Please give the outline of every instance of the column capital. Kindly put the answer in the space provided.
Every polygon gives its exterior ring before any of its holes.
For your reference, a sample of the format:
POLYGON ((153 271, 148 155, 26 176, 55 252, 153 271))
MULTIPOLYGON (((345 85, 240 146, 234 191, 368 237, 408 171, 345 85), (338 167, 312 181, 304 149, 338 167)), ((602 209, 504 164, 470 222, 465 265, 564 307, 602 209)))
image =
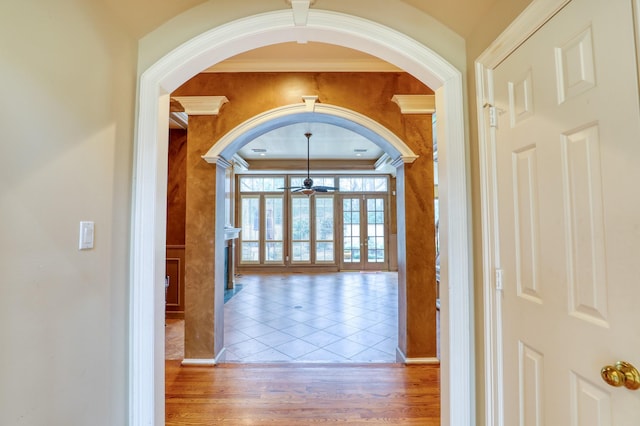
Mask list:
POLYGON ((170 98, 176 101, 184 108, 184 112, 189 115, 218 115, 222 106, 226 103, 229 102, 226 96, 179 96, 170 98))
POLYGON ((399 106, 402 114, 432 114, 436 112, 435 95, 401 95, 397 94, 392 97, 392 101, 399 106))

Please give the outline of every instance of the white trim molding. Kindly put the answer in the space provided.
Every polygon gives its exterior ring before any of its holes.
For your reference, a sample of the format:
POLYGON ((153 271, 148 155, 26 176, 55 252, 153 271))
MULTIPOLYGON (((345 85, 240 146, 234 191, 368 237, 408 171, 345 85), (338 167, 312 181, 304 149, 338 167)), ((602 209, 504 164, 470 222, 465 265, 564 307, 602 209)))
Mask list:
POLYGON ((224 361, 226 354, 226 348, 223 348, 219 353, 214 359, 204 358, 206 359, 190 358, 185 358, 181 363, 182 366, 214 366, 224 361))
POLYGON ((396 359, 406 365, 440 365, 440 359, 436 357, 428 357, 410 358, 406 357, 403 351, 398 347, 396 349, 396 359))
MULTIPOLYGON (((283 9, 236 20, 208 30, 175 47, 167 48, 165 54, 139 73, 132 212, 130 284, 129 426, 161 425, 164 420, 164 353, 163 348, 164 270, 169 94, 192 76, 218 62, 254 48, 303 39, 343 46, 376 56, 406 71, 435 91, 438 107, 438 135, 440 176, 442 259, 442 286, 449 288, 441 296, 442 305, 441 340, 442 344, 441 383, 442 423, 458 426, 475 424, 475 398, 473 290, 470 218, 470 195, 467 180, 468 171, 462 72, 429 47, 394 29, 360 17, 331 11, 309 10, 306 26, 294 26, 290 10, 283 9), (446 269, 449 261, 456 267, 446 269)), ((144 49, 158 49, 154 44, 145 44, 138 53, 139 63, 144 63, 151 52, 144 49)), ((162 35, 170 39, 180 29, 177 25, 162 35)), ((232 158, 232 151, 218 153, 226 159, 232 158)))
POLYGON ((297 26, 301 26, 306 25, 308 17, 310 7, 316 0, 287 0, 287 3, 289 3, 292 9, 293 13, 294 24, 297 26))
POLYGON ((206 154, 201 157, 210 163, 218 162, 220 158, 232 158, 238 150, 255 138, 274 129, 301 121, 328 123, 349 129, 367 138, 377 145, 392 157, 402 159, 402 163, 413 163, 418 157, 403 141, 390 130, 373 120, 357 112, 334 105, 316 103, 317 97, 304 97, 304 103, 288 105, 270 110, 249 119, 237 126, 215 142, 206 154))
POLYGON ((189 115, 218 115, 222 106, 229 101, 225 96, 183 96, 181 97, 172 97, 171 99, 179 102, 184 109, 184 112, 189 115))
POLYGON ((392 101, 398 105, 402 114, 432 114, 436 112, 435 95, 399 95, 397 94, 392 97, 392 101))
POLYGON ((495 129, 489 126, 488 106, 493 105, 493 70, 509 55, 567 4, 571 0, 534 0, 509 26, 475 61, 476 87, 476 99, 480 169, 482 244, 483 313, 484 317, 484 362, 485 378, 484 389, 485 397, 484 406, 485 415, 484 424, 504 426, 504 402, 502 348, 502 310, 500 290, 496 289, 495 274, 501 267, 498 233, 499 223, 497 203, 497 185, 495 139, 495 129))

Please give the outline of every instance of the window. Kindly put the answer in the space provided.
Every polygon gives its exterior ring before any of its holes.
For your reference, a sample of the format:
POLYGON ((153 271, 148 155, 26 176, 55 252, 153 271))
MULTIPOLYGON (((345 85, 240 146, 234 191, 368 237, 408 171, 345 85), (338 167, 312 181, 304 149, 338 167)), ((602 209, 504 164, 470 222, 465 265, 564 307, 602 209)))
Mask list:
POLYGON ((291 258, 292 262, 303 262, 307 263, 311 261, 310 252, 310 204, 311 198, 304 196, 294 196, 291 200, 291 245, 292 249, 291 258))
POLYGON ((284 199, 283 188, 285 180, 283 176, 265 177, 241 176, 239 180, 240 201, 240 218, 241 230, 239 243, 240 249, 240 264, 282 264, 284 260, 284 199))
POLYGON ((265 196, 265 262, 275 262, 282 263, 283 259, 283 198, 280 196, 265 196))
POLYGON ((347 177, 339 177, 339 192, 387 192, 388 188, 388 181, 387 177, 354 176, 347 177))
MULTIPOLYGON (((310 176, 315 186, 322 186, 335 187, 335 178, 332 176, 328 177, 324 176, 310 176)), ((307 177, 300 177, 296 176, 291 178, 291 186, 296 187, 303 186, 304 181, 307 177)))
POLYGON ((343 261, 346 263, 360 262, 360 199, 345 198, 343 202, 343 261))
POLYGON ((240 182, 240 192, 282 192, 283 190, 285 180, 283 176, 271 177, 264 177, 242 176, 239 178, 240 182))
POLYGON ((316 262, 328 262, 332 263, 335 261, 334 250, 334 201, 333 196, 321 196, 315 195, 315 254, 316 262))
POLYGON ((388 261, 387 221, 388 217, 386 210, 389 184, 389 176, 372 176, 360 175, 338 176, 324 175, 311 177, 316 186, 338 187, 340 191, 317 192, 311 197, 284 187, 302 187, 306 176, 294 175, 240 175, 237 182, 239 222, 242 230, 239 241, 239 265, 260 266, 273 265, 292 266, 336 265, 344 269, 368 269, 379 268, 388 261))
POLYGON ((240 245, 241 257, 241 262, 251 262, 255 263, 259 262, 260 218, 260 196, 243 196, 241 200, 241 238, 240 245))

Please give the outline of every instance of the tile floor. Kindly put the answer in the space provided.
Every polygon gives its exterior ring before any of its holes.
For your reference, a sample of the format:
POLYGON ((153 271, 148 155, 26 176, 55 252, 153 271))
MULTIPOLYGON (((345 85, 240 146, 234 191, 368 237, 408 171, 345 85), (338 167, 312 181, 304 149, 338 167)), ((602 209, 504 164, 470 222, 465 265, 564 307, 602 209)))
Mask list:
MULTIPOLYGON (((396 362, 397 330, 397 272, 362 273, 358 272, 308 274, 244 275, 236 278, 236 291, 225 304, 225 332, 226 362, 252 363, 269 362, 396 362)), ((183 320, 167 320, 166 335, 166 359, 183 359, 183 320)))
POLYGON ((397 342, 397 273, 391 272, 366 273, 354 272, 316 274, 249 275, 239 276, 236 281, 243 286, 225 305, 225 334, 226 362, 395 362, 397 342))

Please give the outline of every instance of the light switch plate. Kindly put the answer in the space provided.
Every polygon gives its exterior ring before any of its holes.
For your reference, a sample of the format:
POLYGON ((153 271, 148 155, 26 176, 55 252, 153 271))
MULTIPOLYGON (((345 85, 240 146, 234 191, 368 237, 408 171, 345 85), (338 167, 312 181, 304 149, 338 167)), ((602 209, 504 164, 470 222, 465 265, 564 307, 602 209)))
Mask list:
POLYGON ((92 249, 94 246, 94 221, 80 221, 79 242, 79 250, 83 250, 92 249))

